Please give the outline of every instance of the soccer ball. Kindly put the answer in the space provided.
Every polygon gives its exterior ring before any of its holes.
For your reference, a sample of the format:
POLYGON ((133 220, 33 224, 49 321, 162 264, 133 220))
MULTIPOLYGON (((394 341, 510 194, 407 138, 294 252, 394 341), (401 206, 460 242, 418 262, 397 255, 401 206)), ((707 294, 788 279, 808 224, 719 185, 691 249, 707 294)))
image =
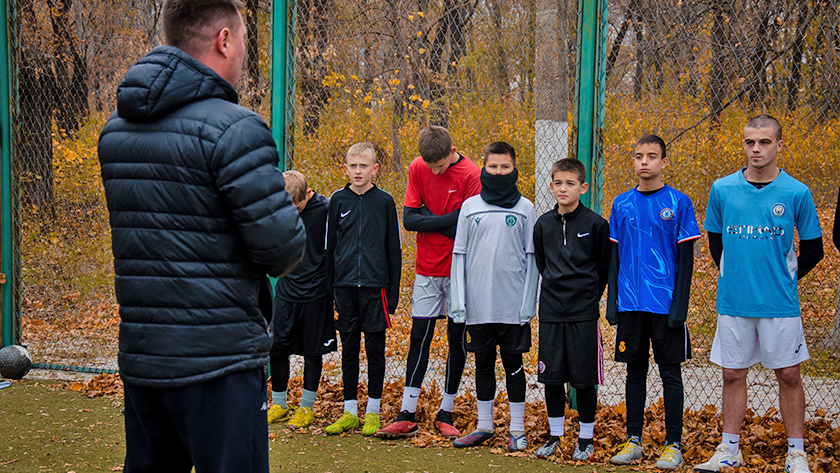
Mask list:
POLYGON ((32 365, 31 357, 27 349, 19 345, 11 345, 0 350, 0 377, 11 379, 21 379, 28 373, 32 365))

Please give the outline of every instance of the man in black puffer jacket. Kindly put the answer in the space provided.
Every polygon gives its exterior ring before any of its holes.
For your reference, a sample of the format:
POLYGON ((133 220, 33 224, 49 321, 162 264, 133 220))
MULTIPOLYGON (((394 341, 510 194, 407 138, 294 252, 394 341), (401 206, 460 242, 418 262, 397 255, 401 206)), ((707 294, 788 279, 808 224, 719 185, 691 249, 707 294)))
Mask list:
POLYGON ((292 271, 302 257, 306 237, 300 218, 285 188, 270 130, 256 114, 237 105, 238 98, 233 86, 238 80, 243 63, 245 30, 239 0, 167 0, 163 7, 163 25, 167 45, 156 48, 129 69, 117 92, 117 111, 102 130, 98 150, 112 228, 116 294, 120 307, 119 366, 125 388, 126 472, 189 471, 194 464, 197 472, 268 472, 265 371, 271 345, 266 320, 271 315, 271 295, 266 274, 280 276, 292 271))

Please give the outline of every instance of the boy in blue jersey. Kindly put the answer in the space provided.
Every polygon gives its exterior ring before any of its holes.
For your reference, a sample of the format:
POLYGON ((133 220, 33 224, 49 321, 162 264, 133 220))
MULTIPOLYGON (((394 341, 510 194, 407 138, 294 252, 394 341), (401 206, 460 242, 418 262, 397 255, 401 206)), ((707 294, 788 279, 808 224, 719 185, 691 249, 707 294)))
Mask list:
POLYGON ((779 404, 789 444, 785 472, 810 472, 804 448, 805 399, 798 365, 809 358, 800 313, 797 281, 810 271, 823 257, 821 228, 809 188, 778 168, 777 157, 784 147, 781 124, 771 116, 761 115, 747 122, 743 132, 743 145, 748 161, 747 167, 716 181, 711 188, 704 227, 708 231, 710 252, 719 269, 717 297, 717 326, 709 360, 722 367, 723 375, 722 408, 722 441, 709 461, 695 467, 696 471, 719 471, 721 467, 741 466, 743 459, 739 447, 739 435, 747 404, 747 374, 750 366, 758 362, 775 371, 779 386, 779 404), (798 258, 794 242, 794 230, 799 232, 800 244, 798 258))
POLYGON ((313 410, 322 371, 322 356, 336 350, 337 344, 335 334, 333 300, 326 289, 325 246, 329 200, 310 189, 304 176, 299 171, 291 170, 283 173, 287 189, 303 222, 307 237, 304 258, 294 271, 277 281, 272 322, 272 347, 270 353, 273 404, 267 413, 268 423, 287 421, 290 427, 301 428, 311 425, 316 417, 313 410), (290 371, 290 354, 302 355, 304 360, 303 385, 300 406, 289 419, 292 410, 287 404, 287 389, 290 371))
POLYGON ((537 268, 542 276, 539 309, 539 349, 538 380, 545 385, 545 396, 550 432, 550 439, 534 453, 538 458, 546 458, 555 454, 565 431, 565 383, 576 389, 580 428, 578 444, 571 456, 573 460, 590 460, 594 454, 593 432, 597 405, 596 387, 603 382, 603 351, 601 341, 599 302, 606 286, 610 259, 609 225, 603 218, 580 203, 580 196, 588 190, 585 166, 576 159, 561 159, 553 164, 550 188, 557 203, 554 208, 540 216, 534 228, 534 251, 537 268))
POLYGON ((651 345, 663 385, 666 433, 665 442, 655 467, 662 469, 675 469, 682 465, 681 443, 683 404, 683 388, 680 364, 691 357, 689 334, 685 326, 693 266, 693 244, 700 236, 692 202, 686 195, 663 183, 662 172, 669 162, 664 141, 656 135, 647 135, 638 140, 634 150, 633 165, 639 180, 638 186, 616 197, 612 205, 609 224, 612 245, 606 317, 611 324, 617 324, 614 360, 626 363, 627 440, 610 460, 612 464, 629 464, 641 458, 644 450, 641 440, 643 432, 649 352, 651 345))

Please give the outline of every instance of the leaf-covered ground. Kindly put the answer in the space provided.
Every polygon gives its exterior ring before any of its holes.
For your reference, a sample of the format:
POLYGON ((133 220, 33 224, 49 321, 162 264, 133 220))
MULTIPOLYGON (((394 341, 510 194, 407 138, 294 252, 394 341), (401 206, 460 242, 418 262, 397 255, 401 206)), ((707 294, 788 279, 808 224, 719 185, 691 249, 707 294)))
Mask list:
MULTIPOLYGON (((772 409, 761 417, 749 412, 742 429, 742 448, 749 472, 782 472, 787 449, 784 427, 776 411, 772 409)), ((527 453, 507 453, 505 448, 508 440, 508 412, 506 399, 500 396, 494 411, 496 434, 486 447, 472 450, 507 457, 534 458, 532 451, 546 440, 549 434, 545 406, 541 402, 527 405, 525 422, 530 446, 527 453)), ((272 425, 270 429, 272 444, 294 438, 317 447, 334 441, 325 439, 323 429, 343 413, 341 385, 322 383, 315 406, 316 423, 307 429, 294 430, 282 425, 272 425)), ((687 466, 707 460, 720 440, 720 423, 718 413, 712 405, 698 411, 686 410, 684 417, 683 450, 687 466)), ((806 427, 806 448, 813 473, 840 471, 840 460, 835 446, 840 444, 840 428, 835 428, 824 418, 825 412, 818 412, 815 420, 808 421, 806 427)), ((404 441, 375 441, 362 444, 355 439, 352 444, 364 450, 377 448, 377 444, 393 447, 409 444, 414 447, 438 449, 444 452, 452 452, 451 441, 439 436, 432 423, 442 396, 435 385, 421 394, 417 415, 420 422, 420 433, 412 439, 404 441)), ((606 464, 625 438, 624 403, 614 406, 599 406, 596 420, 595 437, 596 451, 594 464, 613 469, 606 464)), ((645 471, 653 466, 665 436, 662 399, 646 409, 645 458, 635 469, 645 471)), ((103 397, 118 399, 122 394, 122 386, 117 375, 103 375, 84 383, 65 384, 66 389, 82 392, 89 397, 103 397)), ((475 398, 469 393, 458 398, 455 409, 456 425, 462 432, 470 432, 476 425, 475 398)), ((569 409, 567 413, 567 432, 562 441, 564 455, 548 460, 556 464, 577 465, 569 459, 577 437, 577 412, 569 409)), ((395 417, 401 401, 402 383, 389 383, 384 390, 381 413, 384 425, 395 417)), ((290 381, 289 391, 290 405, 297 405, 300 394, 301 378, 290 381)), ((360 411, 362 418, 368 393, 363 382, 359 389, 360 411)), ((360 431, 344 437, 361 438, 360 431)), ((305 449, 297 454, 308 455, 305 449)))

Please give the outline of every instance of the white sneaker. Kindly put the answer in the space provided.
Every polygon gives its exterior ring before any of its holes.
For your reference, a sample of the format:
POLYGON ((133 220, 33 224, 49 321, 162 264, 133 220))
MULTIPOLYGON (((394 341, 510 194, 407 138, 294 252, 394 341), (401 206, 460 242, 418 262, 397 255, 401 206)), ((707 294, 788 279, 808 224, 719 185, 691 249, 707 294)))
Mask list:
POLYGON ((737 456, 731 454, 727 446, 723 444, 719 444, 716 448, 715 452, 711 458, 706 462, 695 466, 693 471, 702 472, 719 472, 722 467, 740 467, 743 463, 742 453, 739 451, 737 456))
POLYGON ((799 449, 791 449, 788 454, 785 464, 785 473, 810 473, 809 465, 808 465, 806 453, 799 449))

